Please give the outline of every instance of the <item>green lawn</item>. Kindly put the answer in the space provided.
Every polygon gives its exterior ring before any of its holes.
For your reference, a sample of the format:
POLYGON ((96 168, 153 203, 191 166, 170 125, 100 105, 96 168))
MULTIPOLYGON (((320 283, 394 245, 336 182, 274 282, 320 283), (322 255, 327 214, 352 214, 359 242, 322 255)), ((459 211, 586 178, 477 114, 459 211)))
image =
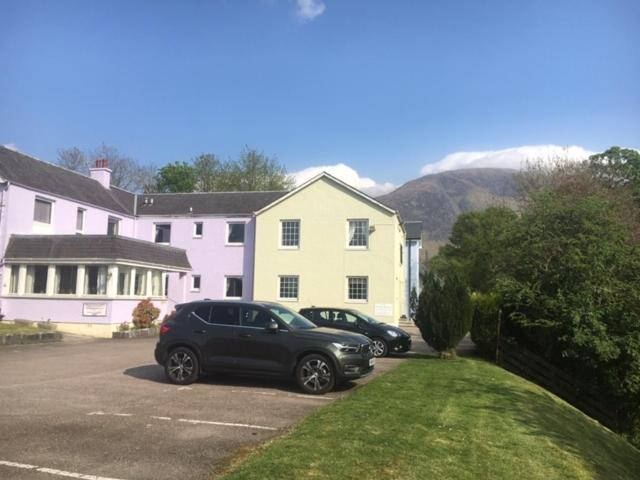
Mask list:
POLYGON ((27 334, 38 333, 46 330, 40 328, 28 326, 17 324, 9 324, 0 322, 0 335, 13 334, 27 334))
POLYGON ((528 479, 640 479, 640 451, 545 390, 484 361, 472 359, 447 360, 429 359, 412 359, 332 405, 321 409, 299 425, 288 435, 274 441, 231 468, 223 478, 227 480, 250 479, 387 479, 528 479))

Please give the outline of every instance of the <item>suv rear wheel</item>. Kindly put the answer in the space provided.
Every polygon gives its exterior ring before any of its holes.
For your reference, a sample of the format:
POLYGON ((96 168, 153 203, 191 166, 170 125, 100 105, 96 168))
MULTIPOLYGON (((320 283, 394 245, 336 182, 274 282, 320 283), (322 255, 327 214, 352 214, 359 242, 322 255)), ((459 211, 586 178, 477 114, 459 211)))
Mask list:
POLYGON ((323 394, 332 390, 335 384, 335 374, 334 369, 329 359, 322 355, 318 354, 311 354, 304 357, 298 364, 296 371, 296 379, 299 386, 305 393, 314 394, 323 394))
POLYGON ((199 376, 199 363, 196 355, 191 349, 184 347, 178 347, 170 352, 165 363, 165 373, 167 377, 172 383, 180 385, 188 385, 198 380, 199 376))

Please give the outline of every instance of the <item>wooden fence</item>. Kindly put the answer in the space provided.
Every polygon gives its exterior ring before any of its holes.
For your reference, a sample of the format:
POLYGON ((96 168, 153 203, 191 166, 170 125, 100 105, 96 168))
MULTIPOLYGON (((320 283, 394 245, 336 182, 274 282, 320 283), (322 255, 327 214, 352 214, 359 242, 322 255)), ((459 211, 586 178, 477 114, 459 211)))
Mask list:
POLYGON ((510 371, 528 379, 542 386, 552 392, 588 415, 614 431, 618 431, 617 413, 605 407, 604 402, 588 393, 569 375, 556 367, 540 356, 529 351, 516 343, 501 338, 498 343, 497 356, 497 364, 510 371))

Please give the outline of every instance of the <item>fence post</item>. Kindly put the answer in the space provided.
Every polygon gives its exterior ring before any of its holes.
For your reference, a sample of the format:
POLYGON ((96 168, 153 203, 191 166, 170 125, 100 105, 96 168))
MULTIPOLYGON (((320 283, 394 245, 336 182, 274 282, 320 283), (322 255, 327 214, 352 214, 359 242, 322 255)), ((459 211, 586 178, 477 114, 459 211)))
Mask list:
POLYGON ((500 350, 500 337, 502 310, 503 309, 499 309, 498 314, 497 329, 496 342, 495 359, 497 364, 501 363, 500 362, 500 356, 499 358, 500 350))

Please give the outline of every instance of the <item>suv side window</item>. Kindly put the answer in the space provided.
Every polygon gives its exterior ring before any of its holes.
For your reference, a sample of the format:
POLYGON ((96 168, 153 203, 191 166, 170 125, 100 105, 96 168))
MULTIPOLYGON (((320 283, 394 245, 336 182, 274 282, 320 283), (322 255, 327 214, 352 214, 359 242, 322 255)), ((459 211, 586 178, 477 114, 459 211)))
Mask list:
POLYGON ((211 308, 210 322, 217 324, 235 326, 239 325, 239 313, 240 309, 238 306, 230 305, 213 305, 211 308))
POLYGON ((208 323, 210 322, 210 318, 211 306, 209 305, 201 305, 196 308, 192 312, 194 316, 195 316, 201 320, 208 323))
POLYGON ((333 311, 329 310, 323 310, 321 311, 317 311, 316 314, 320 321, 327 323, 334 324, 337 320, 337 316, 338 312, 333 311))
POLYGON ((313 321, 315 316, 316 316, 316 311, 312 310, 302 310, 300 314, 309 320, 313 321))
POLYGON ((242 307, 241 325, 247 327, 260 328, 264 328, 270 323, 272 319, 271 315, 264 310, 252 307, 242 307))

